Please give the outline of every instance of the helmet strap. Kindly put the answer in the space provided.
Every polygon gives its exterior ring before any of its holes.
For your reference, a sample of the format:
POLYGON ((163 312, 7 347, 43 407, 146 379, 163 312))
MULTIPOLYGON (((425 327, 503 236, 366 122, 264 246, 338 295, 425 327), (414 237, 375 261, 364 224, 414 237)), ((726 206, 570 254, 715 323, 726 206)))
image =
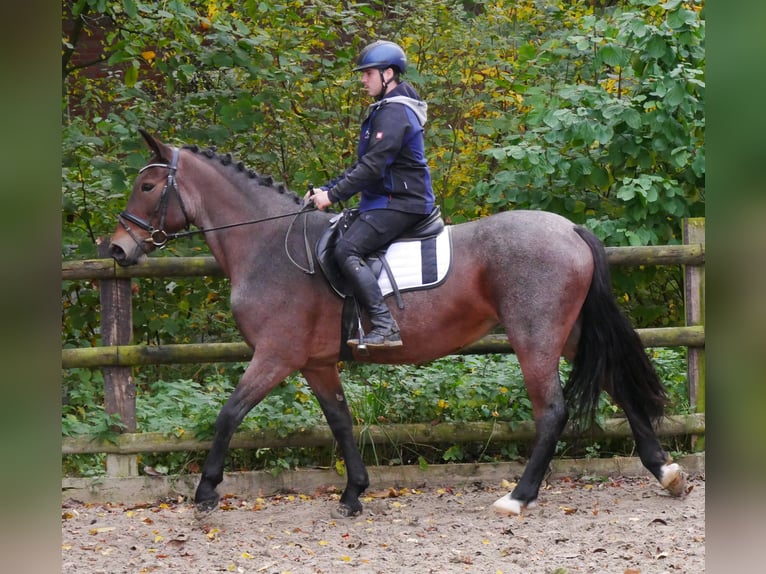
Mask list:
POLYGON ((388 86, 396 77, 396 73, 392 76, 391 80, 387 81, 385 79, 384 73, 384 69, 378 69, 380 76, 382 87, 380 93, 376 97, 376 101, 381 100, 385 95, 387 91, 388 86))
POLYGON ((386 92, 388 84, 385 79, 383 71, 384 70, 378 69, 380 77, 381 83, 381 91, 375 97, 376 101, 380 101, 384 96, 386 92))

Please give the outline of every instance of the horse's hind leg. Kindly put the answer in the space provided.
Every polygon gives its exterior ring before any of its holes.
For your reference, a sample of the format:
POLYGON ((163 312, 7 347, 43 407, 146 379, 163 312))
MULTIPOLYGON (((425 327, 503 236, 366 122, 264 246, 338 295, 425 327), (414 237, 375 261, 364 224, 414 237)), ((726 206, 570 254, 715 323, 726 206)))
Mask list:
POLYGON ((264 360, 262 356, 253 358, 234 391, 222 408, 216 420, 212 445, 202 469, 201 477, 195 495, 195 501, 198 517, 202 517, 216 509, 220 497, 216 490, 217 485, 222 481, 225 458, 232 436, 250 410, 262 400, 277 384, 295 370, 273 357, 264 360))
POLYGON ((337 368, 335 364, 319 369, 303 369, 302 372, 317 399, 334 436, 339 446, 346 465, 347 485, 341 497, 337 513, 341 517, 349 517, 359 515, 363 508, 359 498, 369 485, 369 477, 355 441, 353 433, 353 422, 348 403, 342 388, 337 368))
POLYGON ((672 462, 672 458, 662 447, 659 439, 653 427, 651 420, 644 412, 627 402, 619 403, 623 409, 631 427, 639 457, 642 463, 657 479, 660 483, 672 496, 679 497, 686 495, 686 473, 679 464, 672 462))
POLYGON ((520 514, 523 509, 534 506, 538 496, 539 489, 553 457, 557 443, 568 419, 568 413, 558 372, 558 357, 540 358, 517 351, 527 390, 532 403, 536 429, 536 436, 532 451, 521 478, 512 493, 497 500, 493 505, 493 509, 500 513, 511 514, 520 514))

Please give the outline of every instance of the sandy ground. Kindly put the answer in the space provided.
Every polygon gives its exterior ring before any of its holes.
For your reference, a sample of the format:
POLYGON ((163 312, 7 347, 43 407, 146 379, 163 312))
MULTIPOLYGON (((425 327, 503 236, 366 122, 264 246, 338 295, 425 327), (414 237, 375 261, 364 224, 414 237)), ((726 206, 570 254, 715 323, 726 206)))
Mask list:
POLYGON ((561 478, 545 484, 537 507, 515 517, 496 515, 489 506, 512 487, 512 483, 455 488, 391 489, 367 492, 363 515, 348 520, 331 517, 339 493, 325 491, 247 498, 224 496, 217 511, 202 522, 195 519, 193 506, 183 499, 160 501, 147 505, 83 504, 69 499, 62 506, 62 574, 109 574, 163 572, 206 573, 228 572, 241 573, 445 573, 536 574, 613 573, 622 574, 701 573, 705 571, 705 476, 690 476, 685 499, 672 499, 650 479, 614 477, 597 481, 561 478))

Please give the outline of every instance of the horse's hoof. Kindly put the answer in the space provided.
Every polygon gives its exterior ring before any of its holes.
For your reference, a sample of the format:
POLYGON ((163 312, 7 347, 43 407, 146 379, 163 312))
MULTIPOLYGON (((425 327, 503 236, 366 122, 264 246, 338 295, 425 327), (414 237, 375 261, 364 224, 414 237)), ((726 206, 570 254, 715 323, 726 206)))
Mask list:
POLYGON ((333 518, 349 518, 353 517, 358 516, 362 513, 362 508, 361 504, 357 509, 355 509, 348 505, 343 503, 340 503, 337 508, 330 512, 333 518))
POLYGON ((661 472, 661 477, 660 482, 663 488, 667 490, 669 494, 675 497, 683 497, 686 493, 686 480, 687 474, 679 464, 674 463, 663 465, 661 472))
POLYGON ((533 508, 537 505, 535 500, 525 503, 519 500, 512 498, 510 494, 499 499, 492 504, 492 509, 499 514, 512 515, 520 515, 523 510, 533 508))
POLYGON ((216 498, 196 503, 195 507, 195 511, 194 515, 196 520, 201 521, 206 519, 212 515, 218 508, 219 496, 214 497, 216 498))

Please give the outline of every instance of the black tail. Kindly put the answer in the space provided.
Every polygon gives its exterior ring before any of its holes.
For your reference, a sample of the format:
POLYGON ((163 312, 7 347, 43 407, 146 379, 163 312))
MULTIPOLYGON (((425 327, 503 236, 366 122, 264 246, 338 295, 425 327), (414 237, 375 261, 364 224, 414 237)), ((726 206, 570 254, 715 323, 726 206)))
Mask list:
POLYGON ((611 394, 617 404, 629 413, 635 413, 644 419, 655 421, 662 417, 667 399, 665 390, 644 349, 639 337, 617 304, 612 289, 606 252, 601 241, 590 231, 579 226, 574 229, 590 247, 594 260, 594 269, 592 283, 584 303, 581 316, 581 333, 572 370, 564 390, 567 401, 577 422, 592 421, 601 390, 605 390, 611 394))

